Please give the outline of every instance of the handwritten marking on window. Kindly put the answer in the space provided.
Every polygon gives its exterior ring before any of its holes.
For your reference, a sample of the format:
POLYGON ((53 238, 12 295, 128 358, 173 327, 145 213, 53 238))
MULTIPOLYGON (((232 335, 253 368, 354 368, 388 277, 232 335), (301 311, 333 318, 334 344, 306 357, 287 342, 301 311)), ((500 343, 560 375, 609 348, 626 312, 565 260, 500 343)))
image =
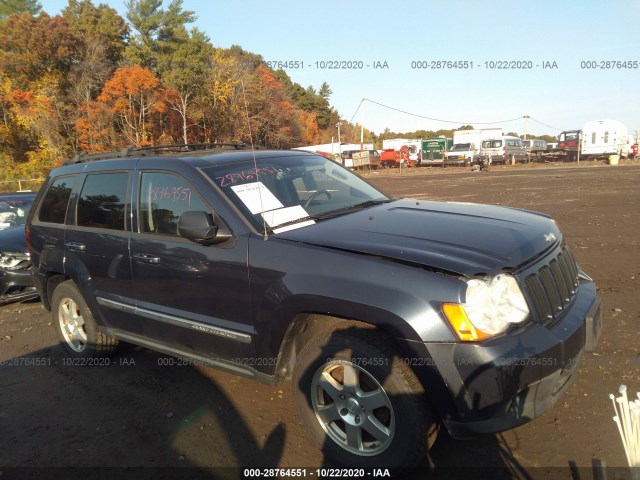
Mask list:
POLYGON ((162 187, 149 187, 149 196, 150 200, 156 202, 162 200, 174 202, 187 202, 190 207, 192 193, 190 189, 185 187, 176 187, 164 186, 162 187))
POLYGON ((219 183, 220 187, 224 187, 241 182, 244 182, 256 180, 265 175, 276 174, 282 171, 282 170, 276 167, 268 167, 255 168, 238 172, 229 173, 223 176, 216 177, 216 179, 219 183))

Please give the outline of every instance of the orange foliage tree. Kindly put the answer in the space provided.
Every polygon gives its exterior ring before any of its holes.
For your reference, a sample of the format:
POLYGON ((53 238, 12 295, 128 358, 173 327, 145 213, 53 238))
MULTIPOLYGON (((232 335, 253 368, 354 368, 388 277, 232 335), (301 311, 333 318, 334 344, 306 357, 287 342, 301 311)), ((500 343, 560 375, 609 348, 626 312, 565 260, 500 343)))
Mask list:
POLYGON ((257 143, 270 148, 287 148, 291 146, 298 140, 299 126, 295 121, 295 108, 288 99, 281 84, 266 66, 260 65, 256 70, 255 80, 247 95, 250 111, 251 127, 257 143))
POLYGON ((320 143, 321 136, 317 121, 317 113, 300 110, 298 114, 301 127, 301 140, 306 145, 312 145, 320 143))
POLYGON ((121 132, 130 144, 138 145, 153 144, 151 124, 154 113, 160 113, 166 110, 163 99, 163 91, 158 78, 148 69, 137 65, 127 67, 122 67, 116 70, 111 79, 107 81, 97 100, 101 108, 106 106, 106 111, 111 113, 121 132))

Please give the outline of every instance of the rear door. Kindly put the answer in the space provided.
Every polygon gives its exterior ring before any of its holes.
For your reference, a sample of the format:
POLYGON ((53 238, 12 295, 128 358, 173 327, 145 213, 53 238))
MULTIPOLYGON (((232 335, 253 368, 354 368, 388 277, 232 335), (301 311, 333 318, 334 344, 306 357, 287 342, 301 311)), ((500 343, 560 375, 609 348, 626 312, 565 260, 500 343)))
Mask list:
POLYGON ((146 168, 138 171, 136 176, 137 228, 131 239, 131 263, 139 318, 144 325, 145 335, 155 342, 178 351, 203 356, 215 361, 238 361, 246 365, 252 359, 254 331, 251 316, 247 260, 247 237, 237 235, 224 243, 206 246, 195 243, 180 236, 177 226, 181 216, 186 211, 205 211, 215 216, 214 209, 188 179, 175 172, 158 169, 146 168))
POLYGON ((133 288, 129 258, 130 210, 128 203, 130 195, 130 173, 128 169, 116 169, 102 170, 102 166, 97 163, 92 166, 95 171, 86 175, 81 175, 78 181, 81 186, 67 226, 64 241, 65 263, 65 274, 74 279, 98 321, 117 335, 119 331, 130 332, 140 332, 141 326, 135 314, 135 300, 131 292, 133 288))

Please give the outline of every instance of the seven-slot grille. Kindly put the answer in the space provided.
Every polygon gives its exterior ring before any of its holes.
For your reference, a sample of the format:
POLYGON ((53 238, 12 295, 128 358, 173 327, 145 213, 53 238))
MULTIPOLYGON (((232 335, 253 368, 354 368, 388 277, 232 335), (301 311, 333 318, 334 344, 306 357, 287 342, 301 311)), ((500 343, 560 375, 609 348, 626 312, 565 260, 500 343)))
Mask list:
POLYGON ((572 301, 576 294, 578 285, 578 268, 569 248, 565 245, 557 255, 545 264, 538 268, 536 272, 529 275, 525 278, 525 284, 530 301, 534 321, 544 325, 555 320, 561 316, 563 312, 572 301))

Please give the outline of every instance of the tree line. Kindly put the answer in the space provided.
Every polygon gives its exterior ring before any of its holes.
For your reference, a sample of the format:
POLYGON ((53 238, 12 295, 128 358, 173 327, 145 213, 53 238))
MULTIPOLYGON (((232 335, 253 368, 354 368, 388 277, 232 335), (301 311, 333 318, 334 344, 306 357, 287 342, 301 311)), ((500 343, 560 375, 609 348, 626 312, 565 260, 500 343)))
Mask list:
MULTIPOLYGON (((305 88, 291 80, 285 71, 269 69, 261 56, 244 50, 239 46, 216 48, 202 31, 187 26, 197 20, 194 12, 183 9, 182 0, 173 0, 165 7, 162 0, 127 0, 125 20, 113 8, 87 0, 70 0, 60 15, 48 15, 37 0, 2 0, 0 7, 0 180, 41 177, 64 159, 80 153, 100 153, 125 147, 175 143, 251 142, 271 149, 332 142, 340 116, 330 104, 331 88, 324 82, 317 90, 310 86, 305 88)), ((343 139, 359 136, 359 127, 342 122, 343 139)), ((366 131, 368 142, 372 134, 366 131)))

